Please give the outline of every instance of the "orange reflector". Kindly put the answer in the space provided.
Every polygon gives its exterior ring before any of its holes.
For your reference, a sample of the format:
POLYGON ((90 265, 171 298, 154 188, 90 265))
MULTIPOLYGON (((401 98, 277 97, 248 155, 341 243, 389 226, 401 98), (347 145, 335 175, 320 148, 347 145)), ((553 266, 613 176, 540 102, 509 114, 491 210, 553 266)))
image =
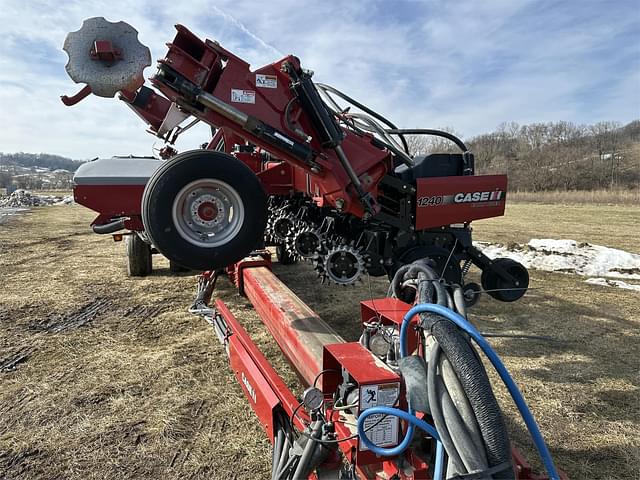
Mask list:
POLYGON ((112 235, 114 242, 121 242, 123 239, 123 234, 114 234, 112 235))

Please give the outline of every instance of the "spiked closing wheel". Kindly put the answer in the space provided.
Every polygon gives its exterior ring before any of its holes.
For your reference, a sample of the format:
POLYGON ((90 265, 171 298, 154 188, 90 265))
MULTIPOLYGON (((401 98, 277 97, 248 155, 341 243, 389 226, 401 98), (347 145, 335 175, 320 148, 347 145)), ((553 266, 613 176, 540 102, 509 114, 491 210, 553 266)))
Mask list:
POLYGON ((324 263, 324 273, 327 278, 336 284, 347 285, 353 284, 359 279, 365 270, 365 262, 361 253, 356 249, 347 245, 342 245, 331 249, 326 255, 324 263))

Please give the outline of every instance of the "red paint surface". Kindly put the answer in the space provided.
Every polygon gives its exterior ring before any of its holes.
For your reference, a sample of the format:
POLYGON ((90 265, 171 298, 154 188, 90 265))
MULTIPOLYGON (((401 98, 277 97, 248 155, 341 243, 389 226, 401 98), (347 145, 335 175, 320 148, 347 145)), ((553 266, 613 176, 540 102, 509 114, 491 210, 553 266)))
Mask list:
POLYGON ((500 216, 504 214, 507 185, 507 175, 486 175, 484 176, 463 176, 422 178, 417 180, 416 230, 420 230, 459 223, 464 223, 479 219, 500 216), (500 201, 493 202, 446 203, 446 199, 441 203, 437 205, 437 198, 471 192, 486 192, 503 191, 500 201), (432 204, 425 206, 420 206, 420 198, 435 199, 432 204))

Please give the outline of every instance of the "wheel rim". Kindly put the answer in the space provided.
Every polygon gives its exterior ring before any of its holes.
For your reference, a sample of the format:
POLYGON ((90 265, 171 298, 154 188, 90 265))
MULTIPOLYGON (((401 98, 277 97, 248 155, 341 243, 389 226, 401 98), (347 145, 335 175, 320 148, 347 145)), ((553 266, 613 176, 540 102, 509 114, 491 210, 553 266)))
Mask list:
POLYGON ((243 224, 245 213, 244 205, 237 191, 227 183, 216 179, 199 179, 188 184, 179 191, 174 200, 172 210, 173 222, 179 235, 188 242, 199 247, 210 248, 219 247, 228 243, 237 235, 243 224))
POLYGON ((318 235, 314 232, 302 232, 295 238, 294 243, 295 249, 298 254, 304 258, 312 258, 320 244, 320 239, 318 235))

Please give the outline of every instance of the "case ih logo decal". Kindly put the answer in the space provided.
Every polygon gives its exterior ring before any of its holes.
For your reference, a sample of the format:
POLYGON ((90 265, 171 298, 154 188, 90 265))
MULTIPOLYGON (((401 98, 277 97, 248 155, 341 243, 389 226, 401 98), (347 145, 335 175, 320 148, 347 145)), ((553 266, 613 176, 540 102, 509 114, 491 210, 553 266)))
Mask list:
POLYGON ((245 372, 241 372, 241 380, 247 391, 249 395, 254 402, 255 403, 257 403, 257 396, 255 390, 246 377, 244 373, 245 372))
POLYGON ((469 203, 474 203, 497 202, 503 200, 504 195, 504 191, 500 190, 496 190, 492 191, 461 192, 451 195, 445 195, 425 196, 417 198, 417 207, 430 207, 442 205, 469 203))
POLYGON ((501 200, 504 191, 498 190, 494 191, 490 191, 467 193, 460 193, 456 194, 453 198, 454 203, 471 203, 476 202, 497 201, 501 200))

